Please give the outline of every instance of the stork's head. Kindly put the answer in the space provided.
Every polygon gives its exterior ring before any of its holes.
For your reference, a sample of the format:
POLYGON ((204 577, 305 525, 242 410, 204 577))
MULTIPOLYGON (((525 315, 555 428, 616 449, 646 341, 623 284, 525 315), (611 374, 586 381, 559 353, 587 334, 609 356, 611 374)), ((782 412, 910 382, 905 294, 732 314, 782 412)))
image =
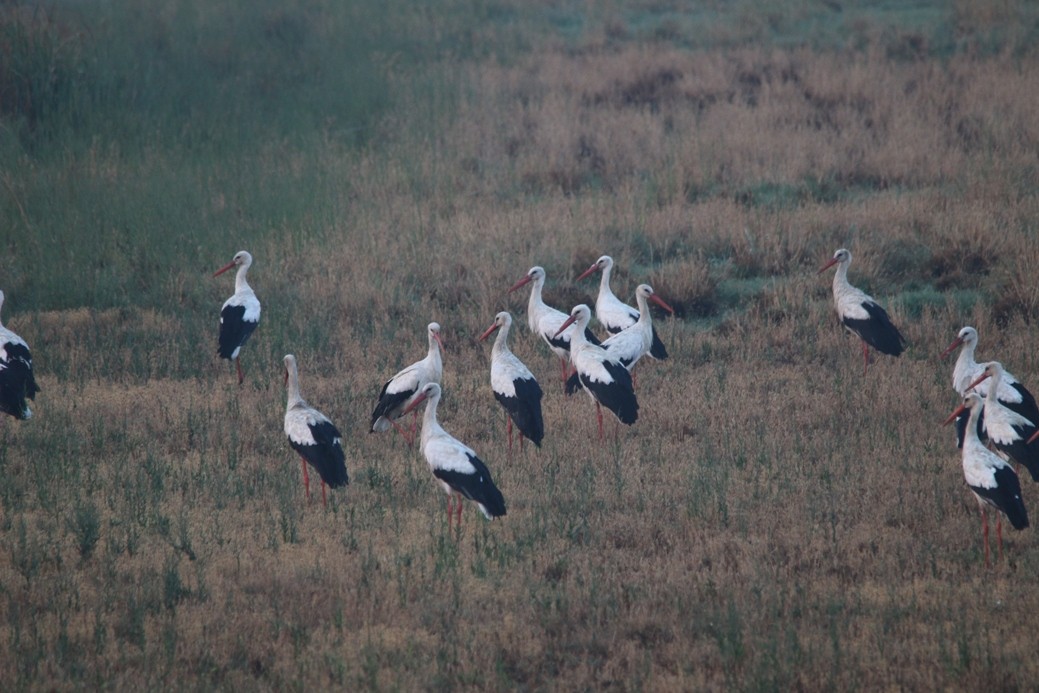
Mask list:
POLYGON ((531 282, 542 281, 545 279, 545 271, 543 267, 539 266, 533 266, 528 271, 526 275, 509 288, 508 292, 510 293, 519 289, 531 282))
POLYGON ((613 266, 613 261, 611 257, 607 255, 603 255, 587 269, 576 279, 580 280, 583 279, 597 271, 609 271, 613 266))
POLYGON ((591 312, 588 306, 583 304, 579 304, 572 309, 570 316, 559 328, 553 337, 557 337, 571 325, 576 323, 578 331, 583 331, 590 321, 591 316, 591 312))
POLYGON ((846 264, 850 263, 852 256, 849 250, 843 248, 836 250, 831 260, 818 271, 821 273, 833 266, 839 264, 846 264))
POLYGON ((511 327, 512 321, 511 315, 506 311, 500 311, 495 317, 495 319, 491 326, 489 327, 479 336, 478 341, 483 341, 499 328, 503 328, 507 329, 511 327))
POLYGON ((251 266, 253 259, 249 252, 242 250, 235 254, 232 261, 215 272, 213 276, 217 276, 235 267, 247 267, 251 266))
POLYGON ((972 326, 965 326, 960 330, 956 339, 941 353, 940 358, 943 358, 949 354, 958 347, 965 344, 970 349, 976 346, 978 339, 977 331, 972 326))
POLYGON ((636 295, 648 301, 652 301, 672 314, 675 312, 673 308, 657 296, 651 286, 647 284, 640 284, 636 289, 636 295))
POLYGON ((955 420, 963 413, 967 411, 973 412, 978 408, 982 406, 984 399, 978 394, 972 390, 967 392, 963 398, 961 405, 955 409, 944 422, 943 425, 947 425, 955 420))

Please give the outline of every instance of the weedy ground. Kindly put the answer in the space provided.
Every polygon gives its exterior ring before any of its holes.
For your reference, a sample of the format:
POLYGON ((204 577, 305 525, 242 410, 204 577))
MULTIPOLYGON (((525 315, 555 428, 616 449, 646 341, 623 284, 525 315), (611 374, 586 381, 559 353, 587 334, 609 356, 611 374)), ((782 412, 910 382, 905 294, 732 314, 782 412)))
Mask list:
MULTIPOLYGON (((1031 388, 1039 387, 1035 339, 1039 137, 1035 9, 1026 3, 845 7, 831 3, 727 4, 724 9, 669 3, 333 4, 294 6, 183 2, 133 8, 13 5, 1 9, 0 286, 7 294, 3 321, 32 344, 41 390, 31 422, 0 421, 0 680, 6 690, 87 688, 440 690, 1027 689, 1039 676, 1033 648, 1039 553, 1032 529, 1007 533, 1005 553, 984 569, 977 507, 964 483, 953 433, 939 424, 957 403, 942 350, 966 323, 980 330, 979 359, 998 358, 1031 388), (556 361, 524 327, 526 295, 505 293, 534 263, 547 268, 546 300, 563 309, 595 299, 596 283, 575 276, 604 252, 615 257, 614 291, 626 300, 646 280, 679 314, 655 316, 672 358, 639 366, 640 421, 597 441, 592 402, 563 396, 556 361), (368 417, 383 380, 425 352, 425 323, 440 321, 446 344, 442 425, 480 453, 506 497, 508 516, 490 524, 468 505, 460 529, 447 528, 444 500, 419 453, 396 435, 369 435, 368 417), (298 460, 283 437, 282 354, 297 354, 303 395, 342 429, 351 484, 322 504, 304 497, 298 460), (502 308, 518 317, 511 344, 545 387, 545 444, 506 454, 504 418, 488 387, 489 347, 474 340, 502 308), (884 303, 911 343, 903 358, 878 357, 863 376, 859 344, 839 330, 830 303, 830 276, 815 273, 839 246, 852 249, 851 280, 884 303), (209 275, 242 248, 257 258, 249 277, 264 307, 260 327, 243 351, 244 387, 215 355, 217 314, 233 283, 209 275)), ((1039 514, 1037 486, 1024 479, 1025 502, 1039 514)))

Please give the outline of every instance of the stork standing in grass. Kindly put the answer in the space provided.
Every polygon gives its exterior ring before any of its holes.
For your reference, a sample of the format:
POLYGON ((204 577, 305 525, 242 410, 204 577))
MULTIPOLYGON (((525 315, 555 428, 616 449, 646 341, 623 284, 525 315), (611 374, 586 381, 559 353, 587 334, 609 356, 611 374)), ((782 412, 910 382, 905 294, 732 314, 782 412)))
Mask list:
POLYGON ((658 297, 649 284, 640 284, 636 290, 636 298, 639 309, 639 317, 633 324, 605 340, 602 344, 609 354, 616 356, 632 375, 634 384, 634 366, 644 355, 651 354, 656 338, 648 301, 652 301, 673 314, 674 310, 668 304, 658 297))
POLYGON ((962 464, 966 482, 977 500, 982 519, 982 527, 986 568, 989 566, 989 535, 987 515, 987 507, 991 506, 997 510, 997 533, 1000 551, 1002 555, 1002 533, 1001 518, 1004 513, 1013 527, 1020 530, 1029 526, 1026 508, 1022 499, 1019 479, 1013 469, 1003 458, 987 449, 977 435, 978 421, 984 404, 981 396, 975 392, 969 392, 964 398, 962 403, 945 421, 946 425, 957 419, 963 412, 969 412, 969 419, 962 448, 962 464))
POLYGON ((214 273, 214 277, 236 267, 235 292, 223 305, 220 314, 220 328, 218 353, 221 358, 233 360, 236 366, 239 384, 243 384, 244 378, 239 359, 241 349, 257 326, 260 318, 261 306, 247 280, 247 273, 253 261, 251 254, 244 250, 236 253, 232 261, 214 273))
POLYGON ((437 322, 430 322, 427 327, 428 350, 426 356, 397 373, 388 380, 381 389, 377 403, 372 413, 370 432, 384 432, 393 425, 410 444, 414 441, 415 421, 413 420, 412 431, 410 436, 397 425, 396 420, 402 416, 406 408, 428 382, 440 383, 443 373, 443 364, 441 351, 443 344, 440 336, 441 328, 437 322))
POLYGON ((524 438, 528 438, 539 448, 544 435, 544 427, 541 403, 543 393, 532 373, 509 349, 508 339, 513 317, 506 311, 497 314, 493 323, 478 339, 482 342, 498 329, 498 334, 492 347, 490 376, 491 386, 495 397, 507 413, 508 448, 511 455, 512 445, 512 430, 514 421, 519 432, 521 447, 524 438))
POLYGON ((426 402, 421 433, 421 449, 434 476, 440 483, 448 497, 448 522, 450 527, 453 507, 452 502, 457 497, 457 504, 455 509, 456 523, 460 527, 463 497, 475 502, 487 519, 503 516, 507 513, 503 495, 495 485, 488 469, 473 450, 446 432, 438 422, 436 414, 442 391, 438 383, 427 383, 404 412, 415 410, 421 403, 426 402))
MULTIPOLYGON (((541 337, 560 360, 562 379, 565 386, 567 379, 568 362, 570 357, 571 343, 576 327, 560 330, 560 326, 568 320, 568 315, 544 303, 542 293, 545 281, 545 270, 539 266, 533 266, 525 276, 514 284, 507 292, 511 293, 532 282, 532 285, 527 310, 527 321, 531 332, 541 337)), ((584 331, 585 340, 597 346, 601 342, 585 326, 584 331)))
POLYGON ((868 369, 870 345, 879 352, 898 357, 905 349, 905 340, 884 309, 872 297, 849 283, 847 273, 852 257, 848 250, 842 248, 835 252, 832 259, 818 271, 820 273, 837 264, 837 268, 833 281, 833 293, 835 308, 839 318, 846 329, 857 336, 862 340, 864 359, 864 375, 868 369))
POLYGON ((322 480, 322 503, 327 507, 326 486, 336 488, 347 485, 349 481, 345 463, 345 455, 341 443, 342 435, 332 422, 321 412, 307 404, 300 394, 296 359, 292 354, 284 356, 285 382, 287 393, 287 406, 284 422, 284 430, 292 447, 301 456, 303 476, 307 498, 310 498, 308 464, 314 467, 322 480))
POLYGON ((584 337, 584 332, 591 317, 591 310, 584 304, 573 307, 570 316, 559 329, 559 333, 571 325, 576 325, 571 342, 571 359, 577 372, 578 381, 596 404, 599 438, 603 437, 601 405, 612 411, 621 422, 631 426, 637 420, 639 405, 634 392, 631 375, 619 359, 601 346, 589 343, 584 337))
POLYGON ((1025 416, 999 402, 998 394, 1001 390, 1004 372, 1000 362, 990 362, 983 365, 981 374, 968 385, 968 391, 987 381, 989 396, 984 398, 983 403, 984 418, 980 425, 990 443, 1016 463, 1026 466, 1034 481, 1039 481, 1039 444, 1029 443, 1039 430, 1039 411, 1030 412, 1031 416, 1025 416))
MULTIPOLYGON (((581 280, 597 271, 601 272, 600 284, 595 306, 595 317, 610 334, 616 334, 631 327, 645 311, 641 306, 637 310, 617 298, 610 286, 611 274, 614 262, 610 256, 603 255, 576 279, 581 280)), ((651 358, 659 360, 668 359, 668 354, 654 327, 651 326, 651 343, 648 353, 651 358)), ((667 308, 673 314, 674 310, 667 308)))
MULTIPOLYGON (((940 358, 944 358, 957 348, 962 347, 954 365, 952 380, 954 389, 962 399, 971 388, 971 383, 977 382, 973 389, 983 397, 989 397, 991 381, 987 379, 977 380, 983 373, 986 364, 975 361, 975 353, 979 337, 976 329, 971 326, 964 326, 959 332, 956 339, 941 353, 940 358)), ((1039 424, 1039 409, 1033 396, 1010 372, 1004 369, 1000 381, 997 398, 1000 404, 1035 423, 1039 424)), ((957 432, 960 446, 962 446, 963 432, 968 416, 966 411, 957 422, 957 432)), ((984 428, 984 409, 980 424, 984 428)))
MULTIPOLYGON (((31 419, 32 411, 25 400, 33 399, 40 390, 35 381, 32 368, 32 359, 29 347, 23 339, 0 322, 0 411, 21 420, 31 419)), ((0 290, 0 309, 2 309, 5 294, 0 290)))

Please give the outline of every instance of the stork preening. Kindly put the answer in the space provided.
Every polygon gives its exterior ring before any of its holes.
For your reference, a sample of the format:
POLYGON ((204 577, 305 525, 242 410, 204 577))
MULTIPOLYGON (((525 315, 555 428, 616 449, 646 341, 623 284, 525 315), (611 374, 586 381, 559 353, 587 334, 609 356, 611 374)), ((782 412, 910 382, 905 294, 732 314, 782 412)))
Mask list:
MULTIPOLYGON (((971 383, 976 383, 973 389, 983 397, 989 397, 991 380, 977 380, 983 373, 985 364, 975 361, 975 352, 978 342, 978 334, 975 328, 966 325, 959 332, 956 339, 941 353, 940 358, 944 358, 958 347, 962 347, 954 365, 952 380, 954 389, 962 398, 971 388, 971 383)), ((1004 369, 1000 381, 997 399, 1003 406, 1019 414, 1034 423, 1039 424, 1039 409, 1033 396, 1010 372, 1004 369)), ((962 446, 963 430, 968 415, 966 411, 957 422, 957 432, 959 441, 962 446)), ((984 409, 980 425, 984 427, 984 409)))
POLYGON ((284 356, 285 382, 287 393, 287 406, 284 422, 284 430, 293 449, 301 456, 303 476, 307 499, 310 495, 308 464, 314 467, 321 479, 323 504, 327 507, 326 486, 336 488, 347 485, 349 481, 345 463, 345 455, 341 443, 342 435, 332 422, 322 413, 308 404, 301 396, 298 381, 297 362, 292 354, 284 356))
POLYGON ((397 425, 396 420, 401 417, 408 406, 427 383, 440 383, 443 373, 443 364, 441 350, 443 346, 440 335, 441 327, 437 322, 430 322, 427 327, 428 349, 425 357, 400 371, 390 378, 381 389, 377 403, 372 413, 370 432, 384 432, 392 426, 411 444, 414 438, 415 424, 414 419, 410 436, 397 425))
POLYGON ((514 421, 519 433, 521 448, 523 439, 528 438, 539 448, 544 435, 544 427, 541 403, 543 392, 532 373, 509 349, 508 338, 513 319, 506 310, 497 314, 492 325, 480 335, 479 341, 483 341, 498 329, 498 334, 492 347, 490 376, 491 386, 495 397, 507 413, 508 450, 512 450, 512 430, 514 421))
POLYGON ((452 502, 457 496, 456 523, 460 527, 463 497, 475 501, 487 519, 503 516, 507 513, 503 495, 495 485, 488 469, 473 450, 446 432, 438 423, 436 412, 442 393, 440 384, 428 382, 404 412, 415 410, 422 402, 426 402, 421 432, 421 446, 422 452, 434 476, 440 483, 448 497, 448 524, 450 528, 452 513, 452 502))
POLYGON ((559 329, 560 333, 572 324, 577 327, 572 336, 570 355, 580 384, 596 404, 599 438, 603 437, 602 405, 613 412, 620 422, 631 425, 637 420, 639 405, 634 392, 631 376, 619 358, 609 353, 603 346, 590 343, 583 336, 591 317, 591 310, 583 303, 573 308, 570 316, 559 329))
MULTIPOLYGON (((33 399, 40 390, 35 381, 32 368, 32 359, 29 347, 23 339, 0 322, 0 411, 20 420, 30 419, 33 413, 26 400, 33 399)), ((2 309, 5 294, 0 290, 0 309, 2 309)))
POLYGON ((247 273, 253 261, 251 254, 243 250, 236 253, 232 261, 215 272, 215 277, 235 267, 238 267, 235 279, 235 293, 223 304, 220 314, 220 328, 218 353, 221 358, 233 360, 236 366, 239 385, 243 384, 244 378, 239 359, 241 349, 258 325, 261 309, 260 304, 247 280, 247 273))
POLYGON ((636 300, 639 307, 639 317, 633 324, 605 340, 602 345, 608 353, 618 358, 625 367, 631 372, 638 361, 646 354, 652 355, 652 350, 656 337, 649 308, 650 300, 673 314, 674 310, 666 302, 659 298, 648 284, 640 284, 636 290, 636 300))
MULTIPOLYGON (((568 320, 568 315, 544 303, 542 293, 546 275, 543 267, 533 266, 525 276, 508 289, 509 294, 532 282, 531 294, 528 301, 527 314, 528 326, 532 332, 542 338, 560 360, 563 385, 567 382, 567 369, 570 358, 571 343, 576 328, 561 330, 560 326, 568 320)), ((587 341, 597 346, 601 342, 586 327, 583 335, 587 341)))
POLYGON ((982 519, 983 544, 986 567, 990 566, 989 555, 989 535, 987 515, 987 506, 997 509, 997 532, 1000 550, 1002 555, 1002 538, 1001 515, 1005 514, 1013 527, 1020 530, 1029 526, 1026 508, 1023 503, 1019 479, 1011 466, 1001 457, 986 448, 977 435, 979 417, 984 404, 981 396, 975 392, 968 392, 962 403, 945 421, 946 425, 957 419, 963 412, 969 412, 969 419, 962 448, 962 462, 965 480, 977 500, 982 519))
MULTIPOLYGON (((614 263, 610 256, 603 255, 576 279, 581 280, 597 271, 601 272, 600 284, 595 306, 595 317, 610 334, 616 334, 634 325, 641 313, 645 312, 641 306, 637 310, 617 298, 610 286, 611 274, 614 263)), ((666 347, 657 334, 655 327, 651 327, 651 345, 648 352, 650 357, 659 360, 668 358, 666 347)), ((673 314, 674 310, 667 308, 673 314)))
MULTIPOLYGON (((990 362, 983 365, 981 374, 968 385, 968 391, 989 379, 988 389, 989 395, 983 399, 983 419, 980 426, 990 442, 999 450, 1016 463, 1026 466, 1034 481, 1039 481, 1039 445, 1030 443, 1039 428, 1039 410, 1031 412, 1031 416, 1025 416, 1003 404, 998 398, 998 394, 1001 390, 1004 371, 1000 363, 990 362)), ((1028 398, 1034 406, 1034 400, 1029 393, 1028 398)))
POLYGON ((833 293, 835 308, 841 322, 846 329, 860 338, 863 346, 864 364, 864 375, 868 369, 870 346, 882 353, 898 357, 905 349, 905 339, 892 322, 888 314, 872 297, 849 283, 847 273, 852 257, 848 249, 837 249, 830 261, 819 270, 819 274, 837 264, 837 268, 833 281, 833 293))

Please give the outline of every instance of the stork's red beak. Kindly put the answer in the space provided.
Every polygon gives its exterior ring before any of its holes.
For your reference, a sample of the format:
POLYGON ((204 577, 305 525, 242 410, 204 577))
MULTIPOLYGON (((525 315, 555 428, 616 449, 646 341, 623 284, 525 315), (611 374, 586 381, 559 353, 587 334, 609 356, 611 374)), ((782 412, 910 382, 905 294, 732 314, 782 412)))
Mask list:
POLYGON ((952 423, 958 417, 967 410, 966 404, 962 404, 944 421, 943 426, 952 423))
POLYGON ((969 390, 975 387, 980 383, 986 379, 990 377, 988 373, 984 373, 974 381, 968 385, 967 390, 969 390))
POLYGON ((237 264, 233 261, 217 270, 213 275, 215 277, 235 267, 237 264))
POLYGON ((515 291, 532 281, 532 276, 528 274, 521 279, 508 289, 508 293, 515 291))
POLYGON ((1038 438, 1039 438, 1039 430, 1038 430, 1026 441, 1026 445, 1029 445, 1038 438))
POLYGON ((553 336, 553 338, 559 336, 563 332, 571 325, 575 322, 576 318, 575 316, 571 315, 561 326, 553 336))
POLYGON ((494 323, 478 337, 478 341, 483 341, 493 333, 500 326, 496 323, 494 323))
POLYGON ((442 340, 439 333, 434 332, 433 337, 435 340, 440 346, 441 350, 446 350, 446 349, 442 340))
POLYGON ((593 263, 590 267, 577 277, 578 281, 583 279, 587 277, 592 274, 599 269, 598 263, 593 263))
POLYGON ((650 294, 649 299, 661 307, 668 311, 673 315, 675 312, 673 308, 655 294, 650 294))
POLYGON ((425 401, 427 397, 424 393, 420 393, 412 402, 412 403, 405 408, 402 413, 402 416, 412 411, 418 407, 421 403, 425 401))
POLYGON ((955 340, 941 353, 939 358, 941 359, 945 357, 963 343, 963 339, 961 337, 957 337, 957 339, 955 340))
POLYGON ((818 273, 820 274, 839 262, 838 258, 833 258, 825 265, 820 269, 818 273))

